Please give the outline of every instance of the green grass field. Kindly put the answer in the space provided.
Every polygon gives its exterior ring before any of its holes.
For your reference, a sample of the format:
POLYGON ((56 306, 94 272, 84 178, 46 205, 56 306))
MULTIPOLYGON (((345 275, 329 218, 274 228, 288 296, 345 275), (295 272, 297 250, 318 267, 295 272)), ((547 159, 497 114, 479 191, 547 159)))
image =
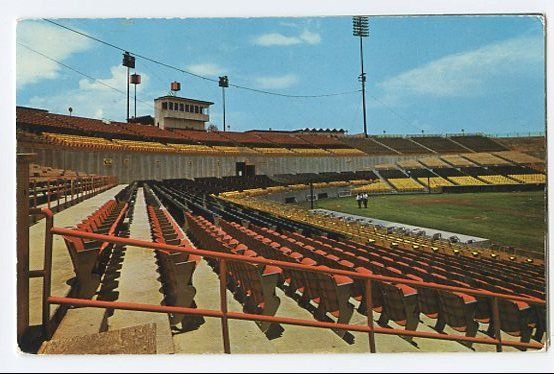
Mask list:
POLYGON ((536 252, 544 252, 544 240, 546 227, 545 220, 545 194, 541 191, 528 192, 489 193, 394 195, 373 197, 369 199, 368 209, 358 209, 357 204, 354 197, 321 200, 316 202, 315 207, 376 218, 390 221, 432 228, 491 239, 494 242, 536 252))

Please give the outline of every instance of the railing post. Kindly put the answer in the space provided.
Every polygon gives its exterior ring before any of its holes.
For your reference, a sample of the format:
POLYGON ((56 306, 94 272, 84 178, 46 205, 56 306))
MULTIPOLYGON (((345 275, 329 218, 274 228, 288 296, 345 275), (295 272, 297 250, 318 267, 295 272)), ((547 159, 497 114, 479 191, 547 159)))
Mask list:
POLYGON ((368 333, 369 341, 370 353, 376 353, 375 334, 373 330, 374 329, 373 312, 372 292, 372 288, 371 279, 365 279, 365 291, 366 307, 366 311, 368 327, 370 328, 370 332, 368 333))
POLYGON ((42 312, 42 316, 43 334, 46 339, 50 339, 50 304, 48 300, 51 295, 51 285, 52 263, 53 235, 51 231, 54 225, 54 217, 51 211, 43 210, 46 219, 45 232, 45 237, 44 266, 43 270, 44 274, 43 279, 42 312))
POLYGON ((17 337, 20 347, 23 343, 23 337, 29 325, 29 226, 29 206, 28 202, 29 186, 29 164, 36 154, 17 154, 16 183, 16 195, 17 203, 17 215, 16 219, 17 225, 17 275, 17 337))
POLYGON ((227 293, 226 295, 227 288, 227 276, 226 261, 222 258, 219 263, 220 281, 220 295, 221 311, 223 315, 221 319, 222 331, 223 343, 224 347, 224 351, 227 355, 231 353, 230 346, 229 329, 228 325, 227 310, 227 293))
POLYGON ((50 210, 51 207, 51 203, 50 188, 50 181, 48 178, 47 183, 47 192, 46 190, 47 198, 47 206, 50 210))
POLYGON ((494 331, 495 339, 499 341, 499 342, 496 346, 496 351, 498 352, 502 352, 502 347, 500 319, 498 300, 499 299, 495 296, 492 300, 492 304, 493 320, 492 322, 494 327, 494 331))

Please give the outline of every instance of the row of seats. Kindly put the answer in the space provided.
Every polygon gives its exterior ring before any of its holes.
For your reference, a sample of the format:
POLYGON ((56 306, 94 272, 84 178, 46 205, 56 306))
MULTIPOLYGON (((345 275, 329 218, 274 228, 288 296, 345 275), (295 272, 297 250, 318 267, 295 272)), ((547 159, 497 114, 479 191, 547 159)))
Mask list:
MULTIPOLYGON (((160 271, 164 294, 164 305, 183 307, 188 308, 194 306, 194 298, 196 290, 192 283, 192 276, 201 257, 182 252, 165 250, 156 250, 155 252, 160 271)), ((144 190, 147 206, 147 211, 150 224, 151 233, 153 241, 157 243, 167 244, 192 249, 192 244, 177 223, 160 202, 152 190, 145 184, 144 190)), ((173 327, 183 322, 185 316, 181 314, 170 314, 170 322, 173 327)))
POLYGON ((388 181, 397 191, 402 192, 410 192, 423 191, 424 187, 413 179, 411 178, 389 178, 388 181))
MULTIPOLYGON (((281 300, 276 295, 275 289, 282 273, 280 268, 273 266, 261 266, 245 262, 226 261, 227 284, 237 300, 242 304, 245 313, 258 314, 272 316, 276 315, 281 300)), ((244 244, 229 235, 222 229, 216 226, 202 216, 195 216, 188 212, 185 214, 189 233, 195 241, 198 247, 220 252, 241 255, 254 258, 260 257, 256 251, 251 250, 244 244)), ((221 271, 218 259, 205 258, 217 273, 221 271)), ((272 323, 263 322, 256 322, 263 332, 268 332, 272 323)))
MULTIPOLYGON (((68 236, 64 236, 63 238, 70 255, 76 276, 76 285, 78 298, 93 298, 100 283, 112 250, 114 245, 110 243, 68 236)), ((136 185, 125 187, 130 190, 128 201, 119 201, 115 199, 109 200, 94 212, 74 227, 74 229, 87 232, 106 235, 123 236, 128 235, 128 227, 123 223, 131 204, 133 206, 136 194, 136 185)))
MULTIPOLYGON (((426 258, 431 263, 422 263, 423 255, 414 253, 409 263, 409 255, 400 250, 380 250, 378 255, 378 248, 372 248, 361 256, 360 246, 354 242, 346 244, 343 239, 339 242, 319 236, 316 240, 297 233, 280 234, 276 231, 267 227, 245 226, 238 223, 219 220, 220 228, 233 239, 264 257, 285 261, 293 261, 313 266, 320 266, 378 274, 423 281, 428 281, 465 287, 471 287, 462 267, 456 269, 460 273, 454 272, 452 267, 448 268, 449 262, 436 261, 435 257, 426 258), (459 280, 451 279, 453 274, 458 274, 459 280), (393 259, 394 253, 403 257, 393 259)), ((401 284, 374 282, 374 299, 373 304, 375 310, 381 313, 380 324, 385 325, 391 320, 412 330, 417 328, 420 311, 437 320, 437 330, 442 331, 446 325, 463 332, 468 336, 475 336, 479 322, 489 324, 489 333, 493 332, 490 304, 487 300, 457 293, 439 292, 423 288, 415 288, 401 284)), ((542 326, 536 310, 531 306, 501 301, 501 330, 513 335, 521 335, 523 341, 529 341, 533 328, 537 330, 535 337, 540 340, 542 326)), ((348 278, 343 280, 344 290, 348 290, 349 296, 342 295, 338 298, 337 283, 328 282, 329 286, 323 287, 325 291, 316 289, 311 295, 318 302, 323 314, 329 313, 337 318, 350 318, 352 307, 348 302, 350 296, 363 300, 363 286, 348 278), (329 298, 328 302, 323 302, 322 296, 329 298)), ((285 271, 283 275, 285 285, 289 287, 299 281, 285 271)), ((492 279, 491 284, 503 284, 497 279, 492 279)), ((296 286, 292 286, 292 292, 296 292, 296 286)), ((491 286, 484 282, 481 287, 491 286)), ((504 288, 504 293, 513 291, 504 288)), ((495 292, 503 291, 496 287, 495 292)), ((302 292, 307 293, 304 285, 302 292)))

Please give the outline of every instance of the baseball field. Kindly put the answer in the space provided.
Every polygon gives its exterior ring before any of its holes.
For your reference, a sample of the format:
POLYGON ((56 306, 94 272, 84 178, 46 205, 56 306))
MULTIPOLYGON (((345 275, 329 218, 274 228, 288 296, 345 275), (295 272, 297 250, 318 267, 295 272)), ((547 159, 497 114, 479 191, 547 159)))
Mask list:
POLYGON ((501 244, 536 252, 543 252, 545 247, 544 242, 546 226, 545 219, 545 195, 541 190, 531 192, 485 193, 445 194, 390 195, 371 197, 367 209, 359 209, 354 197, 327 199, 320 200, 315 203, 315 207, 413 225, 432 228, 491 239, 495 243, 501 244))

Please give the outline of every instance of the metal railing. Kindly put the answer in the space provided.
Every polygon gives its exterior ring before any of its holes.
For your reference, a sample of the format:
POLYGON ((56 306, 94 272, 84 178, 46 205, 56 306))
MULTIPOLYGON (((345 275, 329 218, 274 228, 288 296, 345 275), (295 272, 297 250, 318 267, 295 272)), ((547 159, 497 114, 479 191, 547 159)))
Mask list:
POLYGON ((46 180, 38 181, 32 178, 29 181, 29 205, 31 209, 39 209, 40 205, 45 204, 47 208, 58 212, 69 206, 73 205, 82 201, 116 185, 117 178, 109 176, 103 176, 99 177, 80 177, 72 179, 66 178, 50 178, 46 180), (39 199, 42 200, 42 204, 39 203, 39 199), (56 203, 53 207, 54 202, 56 203))
POLYGON ((500 299, 525 302, 531 305, 546 306, 545 301, 535 298, 495 293, 487 291, 424 282, 406 279, 334 269, 321 269, 300 264, 232 254, 145 241, 129 238, 123 238, 63 228, 54 227, 47 234, 73 237, 149 249, 181 252, 206 257, 219 259, 220 301, 220 310, 215 310, 123 302, 114 302, 51 296, 47 298, 47 309, 50 304, 142 311, 160 313, 170 313, 220 318, 221 323, 224 353, 231 353, 228 319, 246 320, 351 331, 368 333, 370 352, 376 353, 375 334, 383 334, 493 345, 501 352, 503 346, 507 346, 525 349, 543 349, 543 344, 536 342, 523 342, 501 339, 498 303, 500 299), (293 318, 268 316, 227 311, 227 261, 233 261, 276 266, 281 268, 345 276, 363 281, 365 290, 367 325, 354 325, 293 318), (492 298, 492 321, 494 328, 494 338, 471 337, 439 333, 404 330, 374 326, 372 294, 372 281, 400 283, 413 286, 453 292, 460 292, 468 295, 492 298))

